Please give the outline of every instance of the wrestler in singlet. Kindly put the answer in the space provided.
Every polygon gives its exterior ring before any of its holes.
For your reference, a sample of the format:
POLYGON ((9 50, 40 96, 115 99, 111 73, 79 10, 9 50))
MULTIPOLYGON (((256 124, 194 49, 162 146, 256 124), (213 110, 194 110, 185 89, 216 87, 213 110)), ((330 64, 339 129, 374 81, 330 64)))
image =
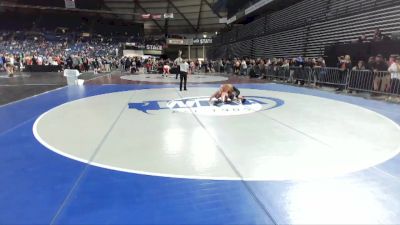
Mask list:
POLYGON ((237 100, 241 100, 243 103, 244 98, 241 96, 240 95, 240 90, 231 84, 225 84, 221 85, 218 91, 213 94, 210 98, 210 101, 214 98, 221 100, 223 102, 227 102, 229 98, 230 99, 233 100, 236 98, 237 100))

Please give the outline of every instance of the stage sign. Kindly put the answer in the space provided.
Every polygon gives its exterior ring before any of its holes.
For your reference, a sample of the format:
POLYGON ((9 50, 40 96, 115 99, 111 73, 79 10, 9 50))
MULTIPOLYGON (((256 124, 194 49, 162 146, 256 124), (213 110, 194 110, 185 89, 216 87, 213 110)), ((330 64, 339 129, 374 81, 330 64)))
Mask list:
POLYGON ((68 8, 76 8, 75 1, 76 0, 65 0, 65 7, 68 8))
POLYGON ((163 45, 157 44, 150 44, 134 43, 125 43, 125 46, 131 48, 129 49, 140 50, 155 50, 162 51, 163 49, 163 45))
POLYGON ((212 38, 196 38, 194 39, 193 40, 193 44, 196 45, 201 45, 212 44, 212 38))

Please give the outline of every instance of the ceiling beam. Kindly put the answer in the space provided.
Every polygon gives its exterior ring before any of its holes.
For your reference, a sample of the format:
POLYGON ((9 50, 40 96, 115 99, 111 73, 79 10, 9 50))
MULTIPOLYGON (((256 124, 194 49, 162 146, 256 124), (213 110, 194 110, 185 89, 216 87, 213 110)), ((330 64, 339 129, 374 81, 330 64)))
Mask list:
MULTIPOLYGON (((168 34, 169 22, 169 18, 166 18, 165 21, 164 26, 165 36, 169 35, 168 34)), ((167 6, 167 10, 166 10, 168 14, 170 11, 170 4, 168 1, 167 6)))
MULTIPOLYGON (((139 2, 138 0, 133 0, 135 5, 135 9, 136 7, 138 8, 144 12, 145 14, 149 14, 147 10, 144 8, 142 6, 139 2)), ((162 31, 164 31, 164 29, 155 19, 151 19, 156 26, 162 31)))
POLYGON ((171 0, 167 0, 170 5, 177 11, 188 24, 192 29, 193 31, 197 32, 196 28, 194 26, 187 18, 179 9, 171 0))
POLYGON ((202 10, 203 6, 202 8, 203 4, 203 0, 201 0, 200 3, 199 11, 197 25, 196 30, 199 31, 201 18, 202 10))
MULTIPOLYGON (((220 13, 214 10, 212 6, 208 1, 209 0, 203 0, 208 6, 211 10, 212 12, 218 16, 218 18, 223 18, 220 13)), ((229 25, 225 23, 225 27, 229 27, 229 25)))
POLYGON ((212 6, 208 1, 209 0, 203 0, 209 7, 212 11, 214 13, 220 18, 222 18, 222 17, 219 12, 215 11, 212 6))
POLYGON ((44 6, 30 5, 18 4, 0 3, 0 8, 14 8, 29 9, 48 10, 46 11, 52 10, 56 11, 73 12, 85 13, 102 14, 106 14, 125 15, 136 15, 132 13, 125 13, 110 11, 102 10, 98 10, 78 9, 76 8, 72 9, 60 7, 52 7, 44 6))

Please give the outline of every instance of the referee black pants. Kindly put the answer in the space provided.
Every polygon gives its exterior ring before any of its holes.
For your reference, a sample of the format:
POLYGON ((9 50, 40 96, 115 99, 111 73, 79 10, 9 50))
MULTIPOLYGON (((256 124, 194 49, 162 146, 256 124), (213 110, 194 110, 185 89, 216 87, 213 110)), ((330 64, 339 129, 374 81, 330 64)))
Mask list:
POLYGON ((187 90, 186 86, 187 84, 187 72, 182 72, 181 70, 180 75, 180 91, 182 91, 182 85, 184 85, 184 90, 187 90))
POLYGON ((179 73, 180 75, 180 66, 177 66, 176 77, 177 80, 178 78, 179 73))

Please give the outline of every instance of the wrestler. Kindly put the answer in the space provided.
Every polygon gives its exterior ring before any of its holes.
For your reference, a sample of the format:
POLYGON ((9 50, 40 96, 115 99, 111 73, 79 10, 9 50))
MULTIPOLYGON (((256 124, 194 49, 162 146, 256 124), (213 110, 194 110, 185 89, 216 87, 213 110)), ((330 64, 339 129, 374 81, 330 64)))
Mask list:
POLYGON ((244 97, 240 95, 240 90, 233 85, 231 84, 224 84, 220 86, 219 90, 214 93, 210 98, 209 100, 210 102, 214 99, 216 99, 220 101, 225 103, 226 102, 237 100, 243 103, 245 102, 245 98, 244 97))

